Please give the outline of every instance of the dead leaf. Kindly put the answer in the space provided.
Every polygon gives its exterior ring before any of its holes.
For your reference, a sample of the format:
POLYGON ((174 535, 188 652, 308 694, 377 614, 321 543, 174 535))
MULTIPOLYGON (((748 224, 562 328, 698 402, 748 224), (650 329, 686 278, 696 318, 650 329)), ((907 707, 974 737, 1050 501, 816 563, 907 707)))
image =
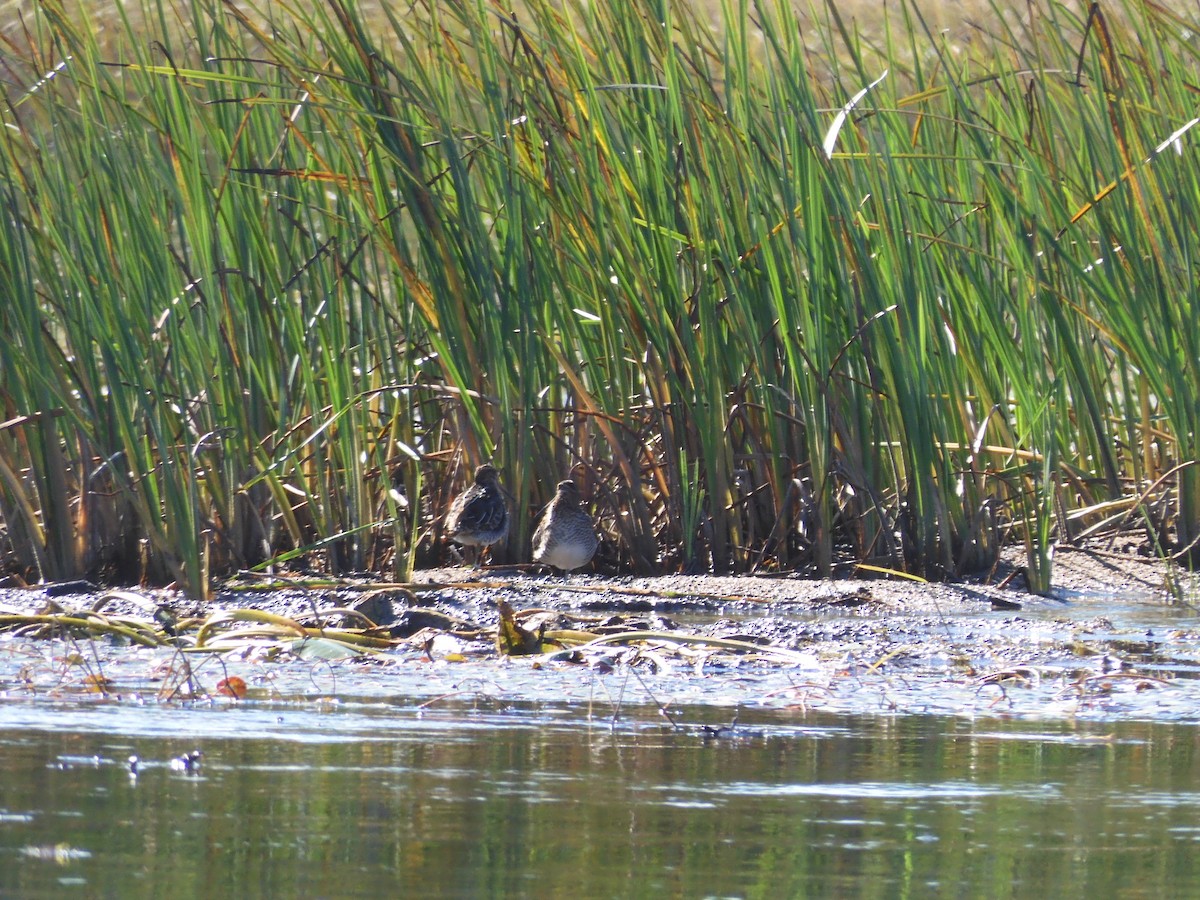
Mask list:
POLYGON ((543 653, 541 636, 524 628, 516 621, 513 609, 505 600, 499 600, 497 604, 500 612, 500 619, 497 626, 497 648, 502 655, 528 655, 543 653))
POLYGON ((246 696, 247 690, 247 686, 244 680, 237 676, 232 676, 218 682, 217 687, 218 694, 236 699, 240 699, 246 696))

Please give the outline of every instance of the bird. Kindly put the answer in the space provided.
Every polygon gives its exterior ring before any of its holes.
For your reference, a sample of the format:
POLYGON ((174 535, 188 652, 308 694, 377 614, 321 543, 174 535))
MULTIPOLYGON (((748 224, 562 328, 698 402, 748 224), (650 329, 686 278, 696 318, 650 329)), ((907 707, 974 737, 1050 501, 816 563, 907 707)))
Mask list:
POLYGON ((592 518, 582 507, 579 489, 573 480, 565 480, 558 483, 555 496, 547 506, 533 536, 533 558, 535 562, 545 564, 565 572, 579 568, 589 563, 594 555, 599 543, 592 518))
POLYGON ((449 537, 458 544, 482 548, 476 558, 475 568, 479 568, 480 557, 487 548, 505 538, 509 530, 510 518, 508 508, 501 489, 497 468, 485 463, 476 469, 473 484, 454 500, 446 516, 445 528, 449 537))

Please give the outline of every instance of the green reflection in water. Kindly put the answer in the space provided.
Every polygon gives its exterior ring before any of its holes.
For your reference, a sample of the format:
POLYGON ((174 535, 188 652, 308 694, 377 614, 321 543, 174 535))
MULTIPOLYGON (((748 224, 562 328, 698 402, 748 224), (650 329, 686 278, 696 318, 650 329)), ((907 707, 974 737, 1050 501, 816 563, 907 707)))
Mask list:
MULTIPOLYGON (((151 736, 135 721, 156 716, 155 709, 122 709, 106 729, 71 730, 72 710, 55 711, 64 729, 8 728, 0 705, 0 755, 4 769, 0 808, 0 893, 5 897, 112 896, 682 896, 1029 897, 1186 896, 1200 883, 1200 786, 1196 727, 1132 723, 1115 727, 902 718, 743 715, 736 739, 715 741, 628 719, 616 734, 533 706, 491 716, 466 708, 425 716, 376 704, 374 712, 324 714, 329 739, 293 740, 287 722, 319 713, 291 710, 284 716, 247 707, 187 713, 219 724, 220 738, 180 740, 151 736), (197 773, 176 772, 167 761, 197 743, 206 754, 197 773), (142 758, 139 774, 131 777, 126 759, 133 752, 142 758)), ((676 711, 685 722, 713 716, 713 711, 676 711)))

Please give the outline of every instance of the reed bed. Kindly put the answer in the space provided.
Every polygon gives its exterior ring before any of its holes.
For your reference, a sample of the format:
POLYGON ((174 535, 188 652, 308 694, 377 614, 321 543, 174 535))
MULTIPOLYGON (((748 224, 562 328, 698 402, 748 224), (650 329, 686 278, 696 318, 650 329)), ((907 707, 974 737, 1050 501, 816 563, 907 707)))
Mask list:
POLYGON ((494 461, 511 496, 515 524, 498 562, 526 560, 533 518, 569 471, 580 479, 605 536, 597 564, 610 571, 796 571, 826 576, 848 563, 941 578, 990 567, 1004 543, 1024 543, 1031 590, 1048 590, 1054 545, 1134 524, 1161 553, 1192 562, 1200 535, 1200 336, 1195 272, 1200 171, 1195 165, 1198 23, 1153 3, 1078 8, 1037 0, 954 43, 902 2, 868 40, 832 4, 800 19, 786 3, 725 0, 712 12, 681 2, 524 2, 518 10, 480 0, 425 0, 364 10, 345 0, 293 4, 151 3, 99 40, 87 16, 46 0, 4 34, 0 144, 0 558, 21 578, 170 582, 201 598, 223 574, 271 565, 399 576, 445 558, 439 519, 478 462, 494 461))

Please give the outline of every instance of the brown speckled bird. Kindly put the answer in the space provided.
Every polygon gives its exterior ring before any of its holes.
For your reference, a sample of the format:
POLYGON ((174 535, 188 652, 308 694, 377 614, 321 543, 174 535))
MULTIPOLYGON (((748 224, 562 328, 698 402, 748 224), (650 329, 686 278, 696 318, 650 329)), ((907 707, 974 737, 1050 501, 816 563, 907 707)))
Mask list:
POLYGON ((479 567, 480 559, 487 548, 505 538, 509 529, 510 517, 495 467, 487 464, 477 467, 474 478, 474 483, 454 500, 446 517, 445 529, 448 536, 458 544, 481 548, 476 558, 475 567, 479 567))
POLYGON ((592 518, 582 507, 580 492, 574 481, 565 479, 558 484, 556 495, 547 507, 535 531, 533 538, 533 561, 567 572, 589 564, 599 544, 592 518))

